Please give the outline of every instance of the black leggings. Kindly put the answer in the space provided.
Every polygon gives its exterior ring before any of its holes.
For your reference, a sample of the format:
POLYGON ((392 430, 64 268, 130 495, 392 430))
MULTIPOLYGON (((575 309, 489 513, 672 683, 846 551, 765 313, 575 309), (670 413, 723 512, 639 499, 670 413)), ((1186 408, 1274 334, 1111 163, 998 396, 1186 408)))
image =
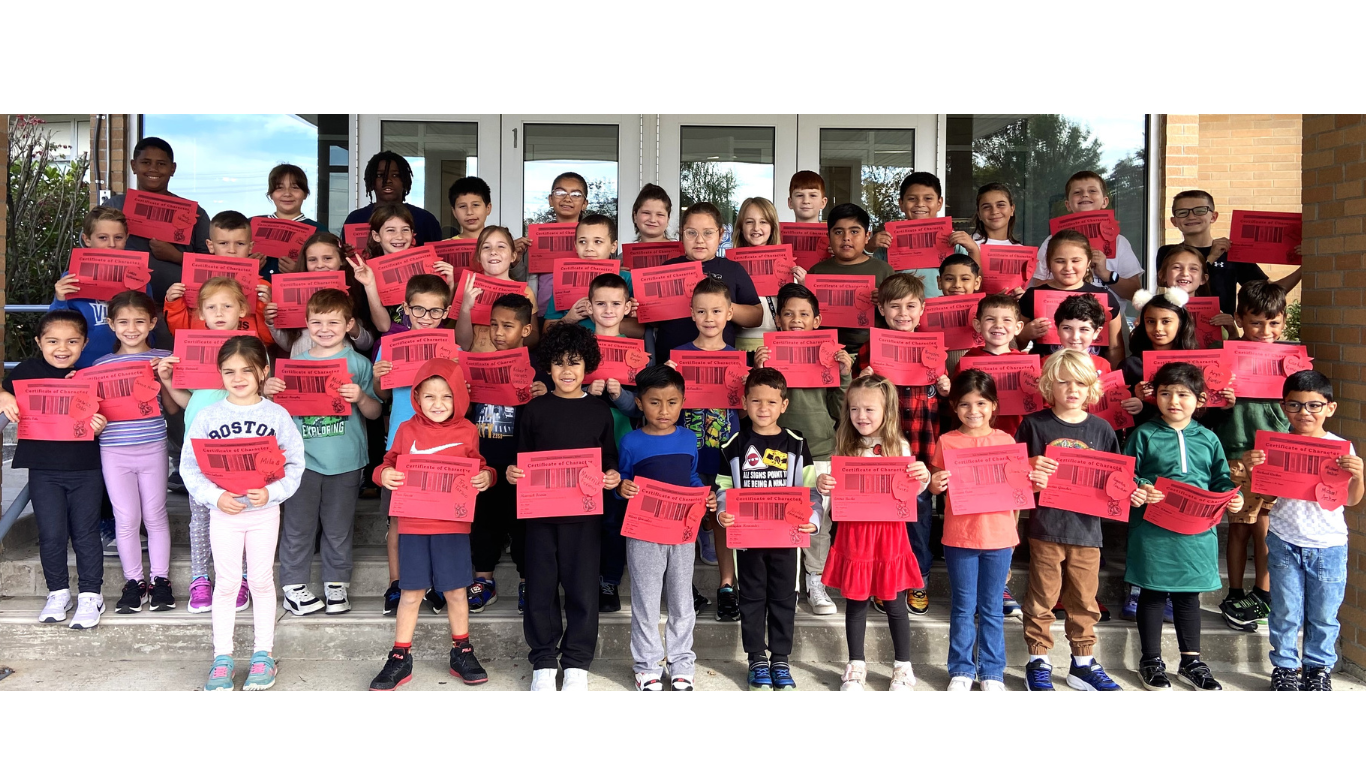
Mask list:
POLYGON ((1137 599, 1137 622, 1140 635, 1142 660, 1161 659, 1161 639, 1165 602, 1170 595, 1173 607, 1174 624, 1180 652, 1184 655, 1190 654, 1198 655, 1200 651, 1200 631, 1201 625, 1199 592, 1170 592, 1151 590, 1142 588, 1137 599))
MULTIPOLYGON (((892 637, 895 662, 910 662, 910 629, 906 599, 906 591, 903 590, 893 599, 884 603, 887 613, 888 622, 892 637)), ((871 600, 858 601, 848 600, 846 607, 846 637, 849 650, 849 659, 863 661, 865 641, 867 613, 871 600)))

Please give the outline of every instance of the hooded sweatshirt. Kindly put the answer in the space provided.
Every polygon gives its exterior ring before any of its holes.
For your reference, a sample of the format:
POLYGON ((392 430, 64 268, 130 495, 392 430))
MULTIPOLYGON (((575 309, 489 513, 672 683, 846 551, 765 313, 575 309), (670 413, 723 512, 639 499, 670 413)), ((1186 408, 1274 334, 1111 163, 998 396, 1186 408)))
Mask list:
MULTIPOLYGON (((393 442, 382 463, 373 473, 374 482, 382 485, 381 476, 385 468, 395 468, 400 454, 431 454, 443 456, 472 458, 479 460, 479 471, 486 469, 487 464, 479 452, 479 438, 476 428, 464 415, 469 409, 468 391, 462 368, 450 359, 431 359, 419 369, 410 393, 414 416, 400 425, 393 442), (441 422, 433 421, 422 412, 419 398, 420 384, 431 377, 440 377, 448 384, 454 397, 451 417, 441 422)), ((431 519, 397 517, 398 534, 468 534, 472 528, 470 523, 431 519)))

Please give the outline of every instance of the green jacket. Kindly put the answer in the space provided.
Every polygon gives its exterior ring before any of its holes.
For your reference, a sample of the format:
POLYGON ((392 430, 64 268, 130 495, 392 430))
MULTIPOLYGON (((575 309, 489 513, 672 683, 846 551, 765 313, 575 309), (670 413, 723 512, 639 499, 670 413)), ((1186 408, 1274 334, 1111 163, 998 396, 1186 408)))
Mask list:
MULTIPOLYGON (((843 407, 845 393, 851 382, 851 374, 841 371, 839 387, 815 388, 789 388, 787 393, 789 402, 788 408, 779 418, 778 424, 784 428, 796 430, 805 438, 813 461, 829 461, 835 447, 835 426, 839 421, 843 407)), ((896 418, 897 414, 889 414, 887 418, 896 418)))
POLYGON ((1202 420, 1205 426, 1214 431, 1223 447, 1226 457, 1230 462, 1239 460, 1244 452, 1253 449, 1255 434, 1258 430, 1284 433, 1289 431, 1288 420, 1278 401, 1238 399, 1231 410, 1210 409, 1202 420))

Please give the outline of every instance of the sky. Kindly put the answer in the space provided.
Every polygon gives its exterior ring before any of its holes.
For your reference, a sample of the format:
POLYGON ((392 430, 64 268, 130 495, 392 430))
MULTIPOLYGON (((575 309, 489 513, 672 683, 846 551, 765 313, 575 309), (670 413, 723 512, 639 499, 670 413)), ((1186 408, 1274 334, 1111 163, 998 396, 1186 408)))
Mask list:
POLYGON ((1146 125, 1145 114, 1130 114, 1128 115, 1063 115, 1068 119, 1087 126, 1091 130, 1093 137, 1098 138, 1102 145, 1102 159, 1108 168, 1113 169, 1115 163, 1145 146, 1146 125))

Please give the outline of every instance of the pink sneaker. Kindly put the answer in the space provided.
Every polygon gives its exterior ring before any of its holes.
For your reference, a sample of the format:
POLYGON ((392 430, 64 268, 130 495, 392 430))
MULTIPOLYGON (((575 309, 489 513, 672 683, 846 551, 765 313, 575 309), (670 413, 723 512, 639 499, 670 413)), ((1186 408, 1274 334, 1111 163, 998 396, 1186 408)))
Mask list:
POLYGON ((190 598, 188 612, 193 613, 200 613, 209 612, 212 607, 212 590, 208 577, 200 576, 193 580, 190 587, 190 598))
POLYGON ((240 612, 248 608, 250 604, 250 593, 247 580, 243 577, 236 602, 236 611, 240 612))

